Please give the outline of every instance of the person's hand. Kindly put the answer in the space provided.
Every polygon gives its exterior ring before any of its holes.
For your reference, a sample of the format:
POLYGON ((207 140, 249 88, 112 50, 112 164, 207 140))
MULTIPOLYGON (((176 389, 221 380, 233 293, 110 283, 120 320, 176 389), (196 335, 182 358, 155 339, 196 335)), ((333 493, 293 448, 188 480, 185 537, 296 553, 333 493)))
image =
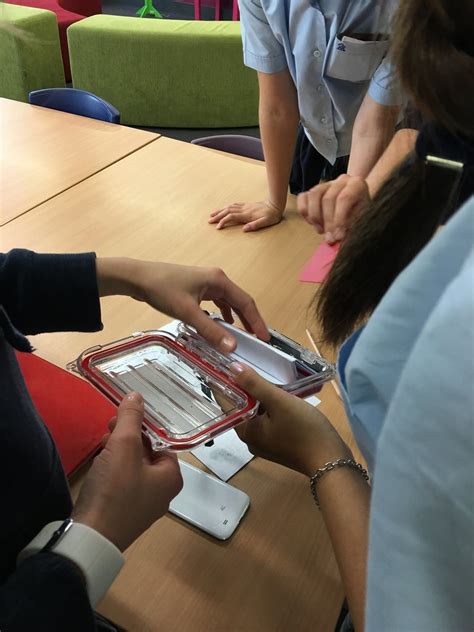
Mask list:
POLYGON ((167 512, 171 500, 178 494, 182 487, 182 480, 177 460, 174 455, 164 452, 152 453, 150 449, 143 444, 141 429, 144 412, 143 397, 137 393, 131 393, 125 397, 119 407, 117 417, 110 423, 111 433, 103 439, 104 447, 102 451, 95 459, 86 477, 72 514, 74 520, 92 527, 107 538, 122 551, 126 548, 157 520, 167 512))
POLYGON ((265 341, 269 338, 269 332, 252 298, 228 278, 222 270, 215 268, 203 268, 128 259, 98 258, 96 262, 97 274, 100 295, 124 294, 145 302, 157 310, 179 319, 194 327, 212 345, 224 352, 234 351, 236 344, 235 338, 200 309, 200 302, 204 300, 212 300, 220 310, 224 320, 229 323, 234 323, 232 310, 237 314, 247 330, 265 341))
POLYGON ((219 229, 244 223, 243 232, 250 232, 279 223, 283 217, 284 211, 267 199, 266 201, 253 203, 233 203, 226 207, 212 212, 209 219, 209 223, 213 224, 217 224, 216 228, 219 229))
POLYGON ((238 435, 248 446, 250 451, 254 454, 275 462, 309 476, 326 463, 341 458, 352 458, 350 450, 324 415, 318 410, 303 400, 269 383, 248 367, 239 363, 232 363, 231 368, 235 381, 246 391, 259 401, 265 413, 235 428, 238 435))
POLYGON ((360 210, 370 199, 367 182, 361 177, 344 174, 339 176, 336 180, 319 184, 308 191, 300 194, 297 199, 297 206, 300 213, 309 224, 313 225, 319 234, 324 234, 327 243, 332 244, 343 239, 352 222, 360 210))

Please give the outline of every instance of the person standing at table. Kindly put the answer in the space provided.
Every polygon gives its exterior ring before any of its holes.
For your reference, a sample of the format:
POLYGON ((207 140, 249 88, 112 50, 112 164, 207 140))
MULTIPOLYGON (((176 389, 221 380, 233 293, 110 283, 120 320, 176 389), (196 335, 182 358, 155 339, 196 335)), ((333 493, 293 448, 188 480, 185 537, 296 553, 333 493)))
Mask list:
POLYGON ((473 546, 474 523, 473 471, 474 431, 474 45, 472 35, 474 8, 472 1, 431 0, 401 0, 393 30, 394 59, 407 92, 429 122, 419 131, 414 153, 384 184, 355 221, 318 296, 316 311, 322 337, 330 344, 339 346, 338 369, 341 392, 352 431, 373 479, 369 487, 367 473, 326 417, 317 409, 275 387, 243 365, 234 366, 235 380, 262 403, 265 414, 236 428, 253 451, 310 477, 310 489, 320 509, 332 542, 356 631, 374 632, 465 632, 474 628, 474 565, 473 546), (426 63, 416 71, 416 61, 421 58, 426 63), (448 215, 447 226, 437 230, 448 215))
POLYGON ((334 1, 280 0, 240 0, 242 34, 245 64, 258 72, 260 98, 259 121, 267 172, 269 198, 259 202, 235 203, 211 213, 209 221, 219 229, 236 224, 244 224, 243 231, 256 230, 280 222, 285 210, 289 183, 292 194, 306 191, 322 179, 329 180, 346 171, 353 175, 366 177, 393 135, 402 102, 401 92, 392 68, 387 58, 389 26, 392 2, 338 0, 334 1))
POLYGON ((121 553, 153 523, 166 513, 171 499, 181 490, 182 482, 176 456, 165 452, 153 455, 143 444, 141 430, 144 413, 143 398, 137 392, 126 395, 119 406, 116 419, 109 426, 112 432, 104 440, 104 450, 94 459, 74 506, 55 443, 34 407, 19 369, 14 350, 32 351, 25 334, 58 331, 96 331, 102 329, 100 298, 113 295, 129 296, 194 326, 207 341, 223 352, 234 350, 237 341, 199 308, 200 300, 213 300, 227 320, 233 308, 249 330, 266 339, 268 331, 252 299, 217 269, 182 266, 120 258, 96 258, 94 253, 70 255, 43 255, 24 250, 14 250, 5 255, 0 253, 0 473, 2 484, 2 520, 0 526, 0 626, 1 632, 93 632, 116 629, 105 623, 100 623, 93 611, 124 563, 121 553))

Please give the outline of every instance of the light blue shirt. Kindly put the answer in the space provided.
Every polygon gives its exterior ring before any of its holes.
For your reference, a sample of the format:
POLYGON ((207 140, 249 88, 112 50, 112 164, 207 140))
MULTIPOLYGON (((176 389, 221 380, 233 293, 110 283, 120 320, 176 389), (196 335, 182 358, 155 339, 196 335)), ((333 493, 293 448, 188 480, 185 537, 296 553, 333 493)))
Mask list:
POLYGON ((366 631, 461 632, 474 629, 474 235, 474 196, 453 218, 396 280, 363 330, 344 345, 339 360, 341 383, 347 410, 356 439, 369 463, 374 479, 371 505, 366 620, 366 631))
POLYGON ((323 0, 310 2, 306 0, 239 0, 245 65, 263 73, 276 73, 288 68, 297 89, 301 122, 312 145, 333 165, 336 157, 350 154, 352 128, 357 112, 367 91, 374 100, 384 105, 400 105, 403 99, 399 84, 385 56, 388 48, 388 39, 377 41, 343 40, 344 36, 381 33, 387 35, 393 1, 387 0, 382 3, 376 0, 323 0))

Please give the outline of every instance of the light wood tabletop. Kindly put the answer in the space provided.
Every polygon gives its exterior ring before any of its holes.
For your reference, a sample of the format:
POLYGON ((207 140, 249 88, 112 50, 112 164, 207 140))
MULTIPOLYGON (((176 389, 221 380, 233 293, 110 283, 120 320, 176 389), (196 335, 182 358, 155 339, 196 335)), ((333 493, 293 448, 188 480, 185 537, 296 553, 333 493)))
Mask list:
MULTIPOLYGON (((206 222, 210 211, 230 202, 263 199, 266 189, 265 167, 260 163, 238 160, 223 154, 165 138, 161 138, 36 208, 0 229, 2 251, 19 246, 42 252, 67 252, 96 251, 99 256, 121 255, 193 265, 217 265, 254 297, 269 325, 309 347, 304 328, 312 321, 308 309, 316 286, 297 281, 298 272, 321 240, 293 209, 278 226, 246 235, 239 227, 218 231, 206 222)), ((126 555, 128 562, 100 606, 102 612, 130 631, 237 632, 332 631, 343 599, 339 575, 323 521, 310 495, 308 481, 298 474, 256 458, 229 482, 250 495, 251 507, 233 537, 224 544, 167 515, 131 546, 126 555)), ((90 345, 109 342, 139 330, 157 328, 170 319, 131 299, 113 297, 102 300, 104 330, 95 334, 73 333, 46 334, 31 338, 41 356, 63 366, 90 345)), ((329 384, 321 392, 321 408, 353 446, 339 399, 329 384)), ((184 458, 198 464, 190 454, 184 458)))
POLYGON ((22 214, 143 146, 157 139, 159 135, 150 132, 113 124, 7 99, 0 97, 0 226, 22 214))

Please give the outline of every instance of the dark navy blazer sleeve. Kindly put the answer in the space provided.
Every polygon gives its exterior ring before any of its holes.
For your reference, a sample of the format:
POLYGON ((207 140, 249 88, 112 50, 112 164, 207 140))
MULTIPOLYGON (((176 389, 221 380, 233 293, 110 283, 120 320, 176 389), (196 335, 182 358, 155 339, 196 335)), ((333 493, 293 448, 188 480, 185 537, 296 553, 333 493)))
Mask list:
POLYGON ((24 351, 28 350, 28 343, 22 335, 56 331, 93 331, 101 329, 100 308, 94 254, 60 255, 38 254, 25 250, 13 250, 7 254, 0 254, 0 479, 2 483, 2 518, 0 525, 0 632, 24 632, 31 629, 37 632, 92 632, 97 629, 81 573, 70 561, 52 553, 39 553, 29 558, 16 567, 16 559, 19 553, 46 523, 65 518, 71 514, 72 503, 64 472, 52 439, 34 407, 19 369, 13 347, 24 351))
POLYGON ((30 629, 39 632, 96 632, 96 627, 94 614, 90 606, 84 580, 72 563, 53 553, 39 553, 28 558, 22 563, 1 588, 0 595, 0 629, 4 632, 25 632, 30 629))
POLYGON ((33 334, 58 331, 96 331, 102 329, 94 253, 74 254, 38 254, 27 250, 15 249, 6 254, 0 254, 0 302, 15 328, 24 334, 33 334))

